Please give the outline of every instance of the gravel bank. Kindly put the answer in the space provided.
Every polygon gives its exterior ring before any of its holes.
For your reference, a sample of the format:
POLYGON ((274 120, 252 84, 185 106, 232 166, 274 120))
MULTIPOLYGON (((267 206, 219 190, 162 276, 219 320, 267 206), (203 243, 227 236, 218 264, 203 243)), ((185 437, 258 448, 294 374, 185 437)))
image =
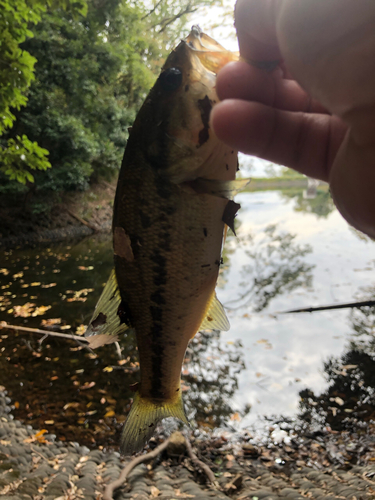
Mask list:
MULTIPOLYGON (((375 499, 375 465, 370 456, 369 465, 363 466, 346 464, 316 469, 312 467, 299 467, 293 462, 261 459, 250 445, 242 445, 245 452, 233 456, 227 445, 225 452, 218 449, 217 442, 207 442, 207 448, 214 449, 225 457, 218 466, 218 460, 213 461, 200 453, 201 457, 215 472, 221 489, 214 489, 208 485, 204 474, 195 468, 186 455, 171 449, 148 465, 142 464, 132 470, 125 485, 115 493, 115 500, 133 499, 142 500, 152 498, 184 500, 192 499, 201 500, 217 499, 254 500, 301 500, 308 498, 315 500, 355 499, 360 500, 375 499)), ((100 500, 107 484, 117 479, 123 467, 130 459, 123 460, 117 452, 104 452, 100 450, 91 450, 76 443, 67 444, 57 440, 55 436, 40 432, 14 419, 11 413, 11 402, 4 390, 0 395, 0 497, 5 500, 57 500, 100 500)))

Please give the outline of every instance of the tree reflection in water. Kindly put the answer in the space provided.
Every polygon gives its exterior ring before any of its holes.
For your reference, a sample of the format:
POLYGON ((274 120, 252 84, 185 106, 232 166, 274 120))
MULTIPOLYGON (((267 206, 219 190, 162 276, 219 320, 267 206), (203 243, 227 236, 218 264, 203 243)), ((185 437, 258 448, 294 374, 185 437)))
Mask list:
POLYGON ((303 190, 299 189, 287 189, 281 191, 283 197, 289 200, 294 197, 295 204, 294 209, 296 212, 313 213, 319 218, 327 218, 329 214, 335 210, 335 206, 329 191, 328 186, 324 185, 317 188, 316 196, 312 198, 307 198, 303 196, 303 190))
POLYGON ((246 235, 238 238, 238 245, 245 246, 245 252, 251 263, 244 265, 242 269, 242 275, 247 279, 239 284, 246 290, 236 299, 226 304, 231 310, 246 306, 250 306, 255 312, 259 312, 266 308, 272 300, 279 295, 288 293, 299 287, 310 288, 312 283, 312 270, 314 266, 305 263, 302 258, 313 251, 310 245, 298 245, 295 241, 296 236, 288 232, 278 232, 276 224, 267 227, 260 236, 246 235))
MULTIPOLYGON (((300 416, 307 424, 327 424, 334 430, 350 429, 362 426, 364 422, 368 422, 375 419, 375 307, 367 306, 351 310, 349 318, 353 331, 347 351, 339 358, 331 357, 324 365, 324 370, 329 386, 327 390, 318 396, 310 389, 306 389, 300 392, 301 401, 300 406, 301 412, 300 416)), ((362 290, 360 300, 373 300, 375 296, 375 287, 370 287, 362 290)))
MULTIPOLYGON (((238 375, 245 367, 243 358, 242 345, 240 341, 224 344, 220 340, 220 331, 208 332, 199 332, 190 343, 187 351, 182 373, 185 408, 189 420, 194 420, 198 425, 212 428, 225 424, 233 413, 233 408, 231 400, 238 387, 238 375)), ((246 407, 238 413, 238 419, 250 411, 250 407, 246 407)))

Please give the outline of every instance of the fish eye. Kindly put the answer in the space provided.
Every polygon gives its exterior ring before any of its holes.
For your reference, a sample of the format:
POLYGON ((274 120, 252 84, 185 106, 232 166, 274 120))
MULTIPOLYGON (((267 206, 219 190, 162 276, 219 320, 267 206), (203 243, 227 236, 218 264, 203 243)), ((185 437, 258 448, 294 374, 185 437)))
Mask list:
POLYGON ((182 73, 180 69, 172 67, 167 69, 160 74, 159 80, 162 86, 163 90, 170 92, 177 90, 180 86, 182 82, 182 73))

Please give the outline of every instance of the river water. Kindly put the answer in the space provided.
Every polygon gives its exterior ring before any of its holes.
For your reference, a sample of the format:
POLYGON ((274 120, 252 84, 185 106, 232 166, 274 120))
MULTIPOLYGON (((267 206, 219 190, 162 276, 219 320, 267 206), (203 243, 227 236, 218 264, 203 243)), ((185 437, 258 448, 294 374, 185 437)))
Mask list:
MULTIPOLYGON (((304 189, 247 192, 236 196, 242 207, 236 220, 237 237, 230 233, 226 242, 218 285, 218 297, 226 307, 231 326, 230 332, 199 333, 189 346, 183 370, 183 392, 188 414, 194 424, 211 428, 227 426, 236 429, 254 425, 261 416, 281 415, 294 418, 300 410, 301 394, 314 395, 308 401, 315 407, 314 396, 329 392, 335 376, 347 381, 354 379, 368 392, 368 382, 359 362, 350 360, 364 357, 373 362, 374 308, 332 310, 309 313, 282 313, 289 310, 371 299, 375 294, 375 243, 348 226, 334 207, 326 186, 320 186, 310 198, 304 189), (351 353, 361 351, 356 358, 351 353)), ((138 367, 135 340, 130 334, 120 342, 121 356, 113 345, 91 352, 75 342, 48 337, 41 342, 43 336, 2 329, 0 333, 0 383, 6 386, 15 404, 16 417, 54 432, 64 439, 74 439, 92 445, 116 444, 132 395, 129 385, 137 381, 138 367)), ((0 320, 11 324, 81 334, 90 318, 97 299, 112 267, 111 236, 102 234, 74 243, 35 249, 8 251, 0 257, 0 320)), ((330 423, 337 414, 350 417, 356 402, 348 406, 344 392, 335 388, 323 410, 330 423)))

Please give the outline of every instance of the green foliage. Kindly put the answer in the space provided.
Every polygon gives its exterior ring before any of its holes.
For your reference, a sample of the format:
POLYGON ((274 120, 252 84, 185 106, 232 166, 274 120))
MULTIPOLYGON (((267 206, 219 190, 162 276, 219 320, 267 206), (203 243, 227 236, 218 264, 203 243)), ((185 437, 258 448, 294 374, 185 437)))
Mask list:
MULTIPOLYGON (((30 31, 15 39, 18 52, 28 59, 28 79, 18 86, 18 101, 7 101, 8 109, 15 107, 14 115, 8 118, 8 125, 16 119, 13 129, 8 131, 4 138, 7 142, 25 136, 50 153, 48 159, 53 168, 47 170, 38 166, 33 174, 24 174, 23 180, 34 179, 39 191, 85 189, 89 181, 100 177, 111 178, 120 166, 127 137, 127 131, 155 78, 171 46, 181 36, 187 21, 186 16, 199 7, 221 2, 218 0, 187 0, 177 3, 166 0, 159 0, 150 5, 142 2, 134 3, 127 0, 88 0, 87 17, 77 16, 77 12, 82 11, 84 4, 70 0, 57 0, 52 6, 50 0, 12 0, 17 4, 30 5, 34 18, 27 20, 35 24, 32 38, 30 31), (26 102, 24 91, 30 85, 27 94, 27 106, 20 109, 26 102), (68 12, 61 9, 71 5, 68 12)), ((0 171, 16 180, 21 179, 18 162, 14 172, 8 160, 8 168, 0 171)), ((3 181, 0 190, 9 189, 3 181)), ((24 16, 21 23, 27 23, 24 16)))
MULTIPOLYGON (((26 50, 19 46, 34 34, 29 29, 30 24, 37 24, 48 6, 61 7, 70 10, 73 15, 84 14, 87 9, 85 0, 57 0, 53 2, 49 0, 0 0, 0 136, 8 129, 12 127, 15 117, 13 109, 18 110, 28 102, 25 93, 34 78, 34 67, 37 60, 26 50)), ((9 178, 25 184, 26 180, 33 182, 34 177, 27 169, 26 164, 31 169, 46 170, 50 165, 46 157, 47 152, 22 134, 22 138, 18 136, 7 141, 7 146, 1 148, 1 159, 2 165, 1 169, 9 178)))
POLYGON ((44 171, 51 167, 51 165, 46 157, 49 154, 47 150, 42 148, 35 142, 30 141, 24 134, 22 137, 18 136, 14 139, 8 139, 7 143, 5 147, 0 147, 0 170, 12 180, 16 180, 22 184, 26 184, 26 181, 34 182, 34 178, 28 169, 44 171))

